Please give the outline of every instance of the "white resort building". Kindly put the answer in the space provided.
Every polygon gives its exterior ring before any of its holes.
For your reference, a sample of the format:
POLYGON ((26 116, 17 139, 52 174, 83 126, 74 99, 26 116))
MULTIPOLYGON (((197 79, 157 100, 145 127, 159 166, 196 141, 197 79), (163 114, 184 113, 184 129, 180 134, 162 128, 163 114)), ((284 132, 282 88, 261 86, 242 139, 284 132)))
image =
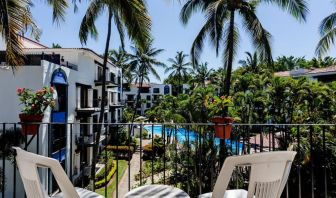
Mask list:
MULTIPOLYGON (((19 122, 19 115, 22 107, 19 100, 16 92, 17 88, 26 88, 37 90, 45 86, 53 86, 57 93, 56 108, 52 110, 50 109, 45 112, 43 122, 46 123, 59 123, 55 125, 44 125, 40 126, 39 138, 34 138, 28 147, 29 151, 52 157, 60 161, 65 170, 70 174, 73 181, 86 171, 90 165, 92 156, 92 144, 94 140, 94 136, 97 131, 97 125, 91 125, 98 122, 101 99, 102 77, 103 72, 106 72, 107 79, 107 89, 108 99, 106 103, 104 119, 105 122, 116 123, 121 121, 122 113, 122 70, 108 61, 107 71, 103 71, 102 65, 103 61, 102 57, 90 49, 82 48, 50 48, 29 39, 23 38, 24 52, 26 56, 25 65, 17 69, 14 74, 11 68, 6 65, 5 60, 5 48, 0 49, 0 80, 1 88, 0 107, 1 111, 0 118, 1 122, 8 123, 15 123, 19 122), (68 124, 66 123, 89 123, 88 125, 68 124)), ((40 179, 45 184, 51 179, 46 176, 40 179)), ((99 140, 103 141, 106 138, 104 133, 99 140)), ((111 130, 112 127, 106 127, 104 131, 111 130)), ((10 190, 5 191, 10 194, 10 190)))
MULTIPOLYGON (((141 102, 141 106, 137 106, 137 114, 140 115, 144 115, 145 111, 150 108, 157 102, 159 101, 159 99, 165 95, 171 95, 172 93, 172 86, 168 84, 162 84, 150 83, 148 84, 143 84, 141 88, 140 87, 141 102)), ((126 87, 124 87, 123 96, 125 100, 125 106, 127 106, 131 108, 135 108, 136 99, 138 92, 139 88, 139 84, 131 84, 126 87)))

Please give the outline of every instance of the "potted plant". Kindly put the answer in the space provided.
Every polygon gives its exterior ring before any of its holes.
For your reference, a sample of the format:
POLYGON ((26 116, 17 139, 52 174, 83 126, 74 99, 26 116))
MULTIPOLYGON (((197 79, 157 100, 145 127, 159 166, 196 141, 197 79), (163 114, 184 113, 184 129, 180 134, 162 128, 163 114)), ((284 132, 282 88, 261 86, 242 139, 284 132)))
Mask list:
POLYGON ((53 98, 53 94, 54 90, 53 87, 44 87, 44 88, 35 92, 34 92, 30 89, 22 88, 18 88, 17 90, 17 94, 19 97, 20 102, 24 105, 24 106, 19 117, 22 124, 22 134, 25 135, 34 135, 38 132, 39 126, 38 122, 42 122, 44 112, 48 107, 52 107, 52 109, 55 105, 55 102, 53 98))
POLYGON ((229 139, 231 135, 232 129, 232 124, 234 120, 232 117, 223 117, 226 108, 233 105, 231 97, 227 97, 223 96, 219 97, 217 96, 213 96, 215 97, 211 97, 207 98, 206 102, 206 106, 208 110, 212 122, 215 123, 214 130, 215 128, 215 136, 216 138, 225 139, 229 139))

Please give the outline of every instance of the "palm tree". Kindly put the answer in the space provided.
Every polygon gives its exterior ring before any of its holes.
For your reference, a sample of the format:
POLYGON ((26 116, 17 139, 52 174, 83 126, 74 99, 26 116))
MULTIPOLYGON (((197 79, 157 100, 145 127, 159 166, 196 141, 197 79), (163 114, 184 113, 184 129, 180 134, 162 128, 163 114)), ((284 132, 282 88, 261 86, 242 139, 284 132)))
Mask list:
MULTIPOLYGON (((132 68, 132 71, 136 71, 134 76, 133 74, 133 79, 135 79, 135 82, 138 86, 138 91, 132 121, 133 124, 136 114, 136 108, 141 105, 141 88, 143 87, 143 83, 145 80, 149 81, 148 75, 150 74, 154 76, 156 79, 160 80, 160 76, 157 72, 155 67, 165 67, 165 64, 156 59, 156 56, 163 52, 163 49, 158 49, 153 47, 153 40, 149 40, 147 45, 143 47, 132 47, 134 54, 130 54, 130 68, 132 68)), ((131 131, 133 126, 131 126, 130 129, 131 131)))
POLYGON ((110 50, 108 53, 109 58, 114 64, 122 69, 123 78, 127 81, 125 82, 131 83, 132 79, 132 76, 129 61, 129 54, 121 47, 119 47, 118 50, 110 50))
POLYGON ((212 74, 214 71, 213 69, 208 69, 208 63, 206 62, 201 64, 196 66, 196 67, 193 71, 194 79, 193 79, 196 83, 200 83, 202 87, 205 87, 206 83, 206 81, 210 80, 210 78, 212 74))
POLYGON ((247 67, 249 71, 253 72, 257 72, 257 68, 260 63, 259 60, 257 52, 255 52, 252 54, 249 52, 245 52, 246 56, 247 54, 246 60, 240 60, 238 63, 242 65, 240 66, 247 67))
MULTIPOLYGON (((108 20, 107 33, 103 62, 103 71, 106 71, 107 67, 108 53, 111 36, 112 21, 113 19, 119 33, 120 38, 123 42, 125 29, 126 29, 128 36, 135 42, 137 46, 145 46, 150 36, 151 21, 146 8, 145 3, 141 0, 128 0, 130 1, 118 0, 113 1, 105 0, 91 0, 85 15, 82 20, 79 32, 79 37, 82 44, 86 44, 89 35, 97 39, 98 33, 95 23, 99 15, 103 15, 105 10, 107 10, 108 14, 107 22, 108 20)), ((91 170, 91 179, 94 180, 95 174, 95 167, 97 159, 99 141, 101 133, 103 120, 104 118, 105 103, 101 102, 99 121, 98 130, 93 148, 93 154, 91 170)), ((102 81, 102 90, 101 95, 102 101, 106 101, 106 72, 103 72, 102 81)))
POLYGON ((165 73, 171 72, 168 77, 169 78, 174 78, 177 80, 178 84, 178 93, 182 93, 183 92, 182 88, 183 84, 182 82, 184 82, 190 71, 190 67, 191 63, 186 61, 186 57, 187 59, 188 55, 184 54, 183 51, 178 51, 174 59, 173 58, 169 58, 168 61, 172 64, 171 66, 166 68, 165 71, 165 73))
POLYGON ((156 67, 165 67, 165 64, 156 59, 156 56, 163 52, 163 49, 158 49, 153 47, 153 40, 149 40, 147 45, 143 47, 132 47, 132 49, 134 53, 129 55, 130 57, 130 69, 131 67, 133 71, 134 70, 136 69, 139 73, 138 72, 139 77, 139 81, 138 82, 141 88, 143 80, 142 79, 145 75, 152 74, 156 79, 160 80, 160 77, 155 68, 156 67))
POLYGON ((263 27, 256 14, 256 7, 259 2, 269 3, 273 3, 288 11, 296 18, 300 20, 305 20, 306 13, 308 11, 305 0, 261 0, 257 1, 237 0, 188 0, 183 7, 180 16, 181 20, 185 25, 188 21, 193 13, 199 10, 203 11, 206 15, 207 18, 205 23, 196 37, 192 45, 191 54, 193 62, 194 64, 199 57, 202 50, 204 40, 209 34, 211 43, 216 49, 217 56, 220 47, 224 47, 224 65, 226 69, 226 75, 224 87, 224 95, 230 95, 230 89, 232 66, 239 40, 239 35, 238 28, 236 24, 236 14, 241 15, 243 26, 252 39, 252 42, 259 54, 261 54, 263 59, 270 63, 272 62, 271 49, 269 40, 271 36, 263 27))
MULTIPOLYGON (((20 35, 22 35, 27 32, 31 32, 30 33, 37 41, 41 33, 34 21, 31 13, 30 8, 33 4, 32 4, 31 0, 2 0, 0 3, 0 29, 1 35, 4 40, 6 44, 6 63, 14 69, 18 66, 24 64, 24 56, 22 48, 22 40, 20 35)), ((53 21, 58 23, 62 20, 64 20, 65 10, 68 6, 67 0, 48 0, 46 1, 53 9, 53 21)))
POLYGON ((336 37, 336 28, 335 24, 336 18, 336 12, 333 12, 328 16, 323 19, 319 27, 319 30, 321 37, 320 41, 318 43, 315 51, 318 56, 321 56, 327 53, 334 42, 336 37))

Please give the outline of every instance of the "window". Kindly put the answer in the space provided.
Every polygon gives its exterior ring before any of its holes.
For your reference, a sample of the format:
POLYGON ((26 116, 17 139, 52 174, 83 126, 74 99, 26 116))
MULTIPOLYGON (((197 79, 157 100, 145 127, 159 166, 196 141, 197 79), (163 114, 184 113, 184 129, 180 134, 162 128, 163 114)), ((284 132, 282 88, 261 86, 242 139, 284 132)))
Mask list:
POLYGON ((170 93, 170 88, 167 84, 164 88, 164 94, 166 95, 170 93))
POLYGON ((110 75, 110 81, 113 83, 115 83, 115 74, 111 72, 110 75))
POLYGON ((101 81, 103 76, 103 68, 99 66, 97 66, 97 79, 95 80, 100 81, 101 81))
POLYGON ((160 93, 160 89, 158 88, 154 88, 153 91, 153 93, 160 93))
POLYGON ((83 109, 84 108, 88 107, 88 89, 85 87, 81 86, 80 89, 80 105, 83 109))
POLYGON ((98 107, 99 106, 98 91, 99 90, 95 89, 93 91, 93 107, 98 107))
POLYGON ((147 101, 150 101, 151 100, 151 96, 149 94, 147 97, 147 101))
POLYGON ((150 88, 148 87, 141 87, 143 88, 138 88, 140 89, 140 93, 150 93, 150 88))
POLYGON ((127 95, 127 100, 130 101, 134 101, 134 95, 127 95))
POLYGON ((96 115, 94 115, 92 120, 93 124, 93 133, 96 133, 98 130, 98 123, 97 125, 98 121, 98 116, 96 115))
POLYGON ((147 103, 146 106, 146 108, 151 108, 151 104, 149 103, 147 103))

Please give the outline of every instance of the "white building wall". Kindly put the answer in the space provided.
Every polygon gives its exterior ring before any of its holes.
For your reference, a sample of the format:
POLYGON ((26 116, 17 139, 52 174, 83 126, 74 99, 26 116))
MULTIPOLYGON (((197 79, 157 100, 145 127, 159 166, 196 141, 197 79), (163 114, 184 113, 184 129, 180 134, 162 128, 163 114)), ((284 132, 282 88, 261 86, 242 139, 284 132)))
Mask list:
MULTIPOLYGON (((80 50, 56 49, 46 49, 45 55, 53 53, 63 55, 64 60, 69 62, 78 66, 78 71, 54 64, 47 61, 41 61, 41 66, 23 66, 16 70, 14 76, 10 69, 0 68, 0 83, 1 87, 0 100, 0 122, 10 122, 15 123, 20 121, 18 116, 22 108, 19 101, 16 91, 19 87, 29 88, 35 90, 40 89, 44 86, 50 86, 50 84, 53 72, 58 69, 62 69, 66 74, 68 83, 68 122, 73 123, 77 122, 76 117, 77 96, 76 89, 76 83, 79 83, 92 86, 92 88, 98 89, 98 96, 101 96, 101 87, 95 87, 96 74, 95 76, 96 66, 92 53, 86 52, 80 52, 80 50)), ((73 167, 78 169, 78 161, 73 159, 78 158, 78 154, 75 153, 76 146, 75 141, 79 134, 79 127, 78 125, 73 128, 73 134, 70 139, 70 125, 68 126, 67 159, 67 165, 66 169, 69 171, 70 167, 69 158, 72 157, 73 167), (72 145, 72 152, 73 156, 70 156, 70 145, 72 145), (71 138, 73 142, 69 142, 71 138)), ((48 151, 47 143, 48 143, 48 125, 42 125, 39 132, 40 146, 40 154, 47 155, 48 151)), ((121 75, 121 69, 109 64, 108 66, 117 78, 119 72, 121 75)), ((38 54, 45 49, 28 49, 30 50, 25 50, 27 54, 38 54)), ((28 150, 32 152, 36 152, 36 140, 33 140, 28 150)), ((50 122, 50 110, 46 110, 43 122, 50 122)), ((46 173, 42 173, 41 181, 46 185, 48 180, 46 173)), ((113 88, 108 90, 116 94, 123 89, 113 88)), ((6 190, 7 197, 11 197, 12 193, 11 189, 6 190)), ((12 180, 12 176, 9 176, 9 184, 12 180)), ((117 119, 117 115, 115 113, 115 119, 117 119)), ((17 182, 19 178, 19 173, 18 175, 17 182)), ((9 186, 14 186, 10 184, 9 186)))
MULTIPOLYGON (((164 97, 165 94, 164 91, 165 86, 169 86, 169 93, 165 95, 171 95, 172 93, 172 86, 169 84, 159 84, 151 83, 149 84, 150 88, 149 93, 141 93, 141 98, 142 100, 146 100, 146 103, 142 103, 141 106, 141 108, 136 109, 141 112, 141 115, 144 115, 145 111, 149 108, 147 108, 147 103, 149 103, 151 108, 154 104, 155 106, 155 101, 153 101, 154 96, 159 97, 164 97), (154 93, 154 89, 156 89, 156 88, 160 89, 158 93, 154 93), (150 96, 150 100, 147 100, 147 96, 150 96)), ((126 104, 127 102, 128 95, 134 95, 134 97, 135 101, 138 93, 138 89, 136 85, 132 84, 129 91, 123 91, 123 98, 125 101, 126 104)))

